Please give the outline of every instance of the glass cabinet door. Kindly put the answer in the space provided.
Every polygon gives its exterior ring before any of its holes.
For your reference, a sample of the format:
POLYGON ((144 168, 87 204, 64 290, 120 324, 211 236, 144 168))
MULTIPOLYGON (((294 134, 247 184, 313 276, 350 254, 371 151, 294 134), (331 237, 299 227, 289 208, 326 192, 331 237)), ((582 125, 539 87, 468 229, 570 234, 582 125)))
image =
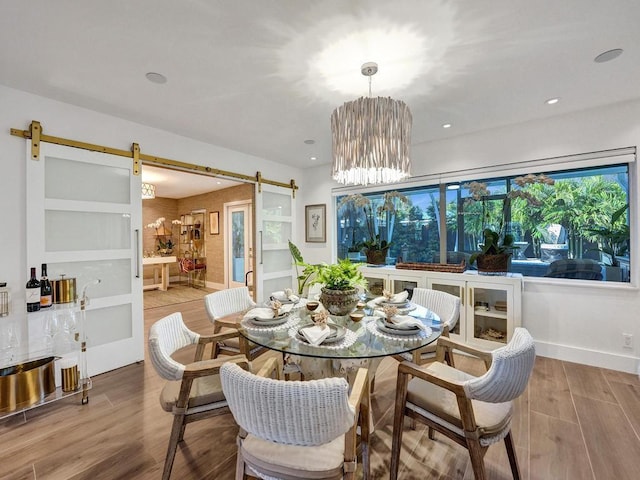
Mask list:
POLYGON ((507 285, 498 285, 468 282, 469 300, 467 311, 467 339, 494 349, 497 344, 506 344, 512 334, 513 324, 511 320, 512 314, 512 287, 507 285))
POLYGON ((450 333, 457 336, 464 332, 465 314, 465 295, 466 281, 446 280, 429 278, 427 284, 427 288, 434 290, 441 291, 456 296, 461 299, 460 312, 460 316, 459 320, 451 331, 450 333))
POLYGON ((368 286, 367 287, 370 296, 375 297, 381 296, 383 293, 383 291, 387 289, 388 278, 389 277, 385 275, 381 276, 374 276, 369 274, 365 274, 365 278, 367 281, 368 286))

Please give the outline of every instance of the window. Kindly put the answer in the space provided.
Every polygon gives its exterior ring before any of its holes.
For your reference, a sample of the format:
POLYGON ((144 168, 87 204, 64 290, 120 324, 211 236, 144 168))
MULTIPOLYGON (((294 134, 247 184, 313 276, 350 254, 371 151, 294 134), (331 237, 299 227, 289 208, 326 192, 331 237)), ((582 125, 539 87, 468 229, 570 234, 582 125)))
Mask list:
POLYGON ((446 226, 440 225, 440 189, 437 184, 396 191, 406 198, 406 202, 398 202, 392 214, 384 211, 385 199, 390 193, 367 193, 360 196, 370 203, 369 210, 353 202, 345 202, 346 196, 337 197, 337 223, 338 257, 365 261, 366 242, 377 235, 391 244, 387 254, 387 264, 393 264, 400 259, 405 262, 438 262, 440 258, 440 235, 446 235, 447 263, 458 263, 480 247, 483 228, 489 227, 513 235, 516 247, 511 258, 511 271, 521 273, 525 276, 590 279, 630 282, 629 234, 629 164, 547 172, 543 177, 517 175, 478 180, 470 180, 446 184, 445 214, 446 226), (480 197, 473 195, 473 183, 483 189, 480 197))

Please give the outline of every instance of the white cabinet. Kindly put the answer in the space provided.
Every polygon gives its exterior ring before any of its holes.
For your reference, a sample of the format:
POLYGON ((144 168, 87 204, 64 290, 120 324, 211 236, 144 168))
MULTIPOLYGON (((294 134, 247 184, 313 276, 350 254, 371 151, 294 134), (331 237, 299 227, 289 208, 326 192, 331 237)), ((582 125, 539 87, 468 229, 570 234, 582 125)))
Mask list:
POLYGON ((393 293, 398 293, 406 290, 410 292, 417 287, 426 288, 426 281, 424 272, 403 270, 403 272, 392 267, 362 267, 363 273, 368 282, 368 290, 374 295, 382 295, 383 290, 387 290, 393 293))
POLYGON ((369 290, 374 294, 380 294, 383 288, 396 293, 405 289, 409 290, 416 287, 428 288, 445 292, 458 296, 461 301, 460 320, 450 334, 454 338, 488 350, 502 346, 511 339, 514 328, 521 325, 521 302, 522 276, 518 274, 509 274, 505 276, 483 276, 474 271, 469 271, 461 274, 424 271, 396 270, 395 267, 362 267, 363 274, 369 281, 369 290))

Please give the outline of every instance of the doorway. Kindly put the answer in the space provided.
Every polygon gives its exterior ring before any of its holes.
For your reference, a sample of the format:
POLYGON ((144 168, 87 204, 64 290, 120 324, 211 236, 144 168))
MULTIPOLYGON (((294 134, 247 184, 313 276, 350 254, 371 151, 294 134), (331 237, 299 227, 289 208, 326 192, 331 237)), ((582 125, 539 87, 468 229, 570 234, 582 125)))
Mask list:
POLYGON ((252 256, 253 248, 252 241, 253 237, 252 226, 252 202, 241 201, 243 202, 235 202, 225 203, 225 222, 226 224, 224 242, 225 248, 225 271, 226 273, 225 284, 227 288, 231 288, 249 285, 251 280, 252 266, 252 256))
MULTIPOLYGON (((232 202, 253 202, 253 184, 218 178, 185 171, 143 164, 142 174, 144 182, 152 184, 155 190, 155 197, 142 200, 143 225, 153 224, 158 219, 163 219, 167 231, 163 239, 165 244, 169 238, 174 246, 171 255, 177 260, 169 265, 169 281, 167 290, 151 289, 144 292, 144 308, 151 308, 190 301, 226 287, 225 250, 226 225, 224 216, 225 204, 232 202), (180 260, 186 258, 192 261, 195 252, 198 262, 206 265, 206 273, 202 270, 198 276, 198 281, 190 285, 180 267, 180 260), (199 212, 197 222, 193 212, 199 212), (200 224, 200 228, 195 231, 196 222, 200 224), (220 221, 219 227, 217 223, 218 217, 220 221)), ((156 232, 155 228, 144 228, 142 234, 145 254, 149 256, 158 256, 156 232)), ((146 285, 154 283, 153 266, 147 266, 144 273, 146 285)))

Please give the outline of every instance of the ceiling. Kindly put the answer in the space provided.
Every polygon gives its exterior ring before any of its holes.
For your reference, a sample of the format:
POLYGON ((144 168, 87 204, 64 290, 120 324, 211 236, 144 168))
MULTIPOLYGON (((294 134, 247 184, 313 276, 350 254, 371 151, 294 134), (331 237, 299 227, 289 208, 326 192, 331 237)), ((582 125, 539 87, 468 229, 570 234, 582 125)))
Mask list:
POLYGON ((222 178, 218 178, 210 176, 187 172, 156 167, 143 164, 142 171, 142 182, 154 184, 156 197, 179 199, 240 185, 242 183, 222 178))
POLYGON ((379 73, 372 78, 372 94, 405 100, 413 114, 412 145, 638 98, 640 71, 640 3, 636 0, 478 0, 474 1, 416 0, 236 0, 232 1, 112 0, 32 0, 28 2, 1 2, 0 20, 0 84, 127 119, 217 145, 302 168, 331 162, 330 114, 337 105, 368 93, 368 81, 360 73, 360 65, 370 60, 379 63, 379 73), (598 53, 617 48, 625 49, 621 57, 606 63, 593 62, 598 53), (168 79, 165 84, 150 83, 145 74, 159 72, 168 79), (546 99, 559 96, 560 102, 547 106, 546 99))

